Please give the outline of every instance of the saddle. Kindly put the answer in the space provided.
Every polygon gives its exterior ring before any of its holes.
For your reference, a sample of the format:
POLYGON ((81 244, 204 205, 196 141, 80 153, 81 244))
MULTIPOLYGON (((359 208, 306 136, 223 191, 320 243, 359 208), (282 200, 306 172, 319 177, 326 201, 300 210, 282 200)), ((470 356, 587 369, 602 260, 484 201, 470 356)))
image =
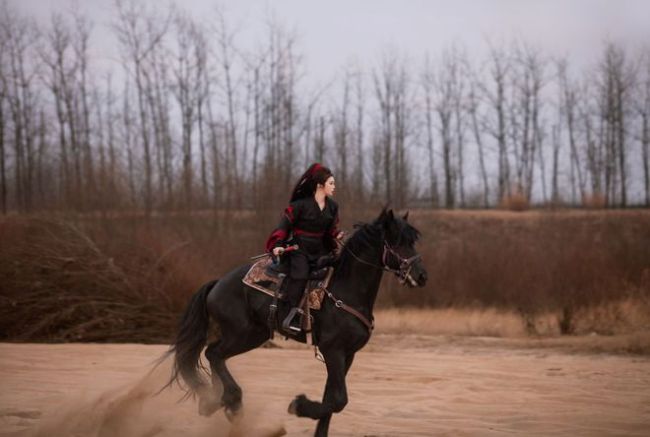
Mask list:
MULTIPOLYGON (((246 274, 242 280, 243 283, 259 291, 275 298, 283 298, 282 284, 288 273, 288 267, 281 264, 280 265, 273 263, 271 257, 266 257, 254 263, 246 274)), ((331 266, 333 259, 330 257, 323 257, 315 264, 316 270, 311 270, 309 279, 307 282, 303 296, 307 296, 306 300, 309 309, 316 310, 320 310, 325 291, 331 278, 333 270, 331 266)))

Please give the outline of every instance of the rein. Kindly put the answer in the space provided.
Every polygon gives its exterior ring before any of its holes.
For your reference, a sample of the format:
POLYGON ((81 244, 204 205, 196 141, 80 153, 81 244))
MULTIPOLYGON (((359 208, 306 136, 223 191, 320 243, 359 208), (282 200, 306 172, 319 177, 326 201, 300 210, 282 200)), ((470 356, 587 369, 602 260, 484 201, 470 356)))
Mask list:
POLYGON ((389 245, 384 240, 384 249, 382 255, 382 265, 377 265, 362 259, 353 252, 350 248, 346 247, 345 248, 355 259, 363 264, 386 271, 394 273, 399 279, 401 284, 403 283, 408 279, 413 282, 413 280, 410 276, 410 272, 412 268, 413 263, 421 257, 420 253, 409 258, 403 258, 389 245), (399 268, 395 269, 388 266, 388 255, 392 255, 399 261, 399 268))

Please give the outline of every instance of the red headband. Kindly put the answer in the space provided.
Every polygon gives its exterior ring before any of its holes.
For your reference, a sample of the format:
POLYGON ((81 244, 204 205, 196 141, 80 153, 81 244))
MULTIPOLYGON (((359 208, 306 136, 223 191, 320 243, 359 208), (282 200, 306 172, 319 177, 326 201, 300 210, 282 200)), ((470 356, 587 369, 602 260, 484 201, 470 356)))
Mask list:
POLYGON ((312 168, 309 173, 312 177, 315 173, 315 172, 322 168, 322 166, 320 163, 316 163, 312 165, 312 168))

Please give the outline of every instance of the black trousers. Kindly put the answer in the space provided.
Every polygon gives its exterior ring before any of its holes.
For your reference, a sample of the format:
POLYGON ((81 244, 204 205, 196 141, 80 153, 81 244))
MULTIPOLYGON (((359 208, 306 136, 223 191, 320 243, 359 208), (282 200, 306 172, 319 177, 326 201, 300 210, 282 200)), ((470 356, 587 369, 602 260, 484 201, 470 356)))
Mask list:
POLYGON ((289 280, 285 289, 288 301, 295 307, 299 304, 309 276, 309 258, 307 254, 299 250, 291 253, 290 258, 290 270, 288 278, 289 280))

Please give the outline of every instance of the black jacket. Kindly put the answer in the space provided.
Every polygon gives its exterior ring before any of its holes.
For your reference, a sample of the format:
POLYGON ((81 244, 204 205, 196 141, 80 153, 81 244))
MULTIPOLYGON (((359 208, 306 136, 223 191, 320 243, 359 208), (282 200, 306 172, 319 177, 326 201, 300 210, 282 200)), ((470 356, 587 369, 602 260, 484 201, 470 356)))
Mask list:
POLYGON ((298 244, 300 249, 313 258, 327 253, 335 248, 335 237, 339 233, 338 226, 339 222, 338 211, 338 203, 326 196, 325 208, 321 211, 313 195, 290 203, 285 210, 278 226, 267 239, 266 246, 267 251, 272 251, 274 247, 283 246, 290 243, 298 244))

